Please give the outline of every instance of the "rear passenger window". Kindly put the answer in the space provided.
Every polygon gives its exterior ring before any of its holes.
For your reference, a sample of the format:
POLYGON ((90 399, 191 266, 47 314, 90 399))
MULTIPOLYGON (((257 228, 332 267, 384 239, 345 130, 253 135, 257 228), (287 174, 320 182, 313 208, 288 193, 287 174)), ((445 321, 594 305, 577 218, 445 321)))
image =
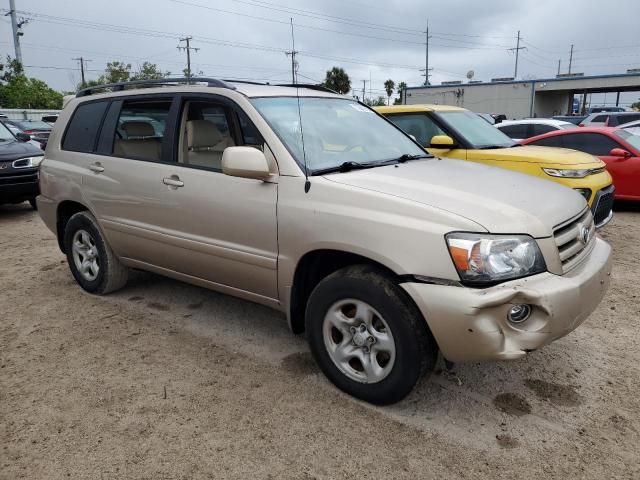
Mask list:
POLYGON ((170 101, 134 101, 124 102, 117 123, 113 148, 114 156, 136 159, 156 161, 160 161, 162 157, 162 145, 171 103, 170 101))
POLYGON ((551 147, 563 147, 562 136, 554 136, 552 137, 544 138, 530 143, 530 145, 546 146, 551 147))
POLYGON ((553 126, 541 124, 532 124, 531 127, 532 127, 532 131, 531 136, 535 136, 544 134, 556 130, 553 126))
POLYGON ((68 126, 62 144, 62 149, 70 151, 89 153, 93 152, 96 141, 96 137, 106 109, 109 102, 106 101, 93 102, 80 104, 76 109, 68 126))
POLYGON ((497 128, 512 139, 524 139, 529 137, 528 130, 529 124, 517 124, 516 125, 512 125, 498 126, 497 128))

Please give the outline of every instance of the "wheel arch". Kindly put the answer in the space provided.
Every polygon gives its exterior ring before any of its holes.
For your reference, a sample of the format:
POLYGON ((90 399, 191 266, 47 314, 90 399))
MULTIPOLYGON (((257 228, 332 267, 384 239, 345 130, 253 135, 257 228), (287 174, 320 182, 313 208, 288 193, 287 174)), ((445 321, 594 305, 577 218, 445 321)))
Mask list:
POLYGON ((89 211, 88 207, 78 202, 70 200, 61 201, 57 208, 56 219, 56 230, 58 245, 62 253, 66 253, 64 243, 64 232, 69 219, 76 213, 84 211, 89 211))
POLYGON ((290 329, 295 333, 303 333, 305 329, 305 310, 310 294, 320 281, 336 271, 348 266, 357 265, 373 265, 398 284, 402 281, 402 276, 398 274, 391 268, 378 261, 366 256, 343 250, 331 249, 317 249, 305 253, 298 262, 294 272, 287 311, 290 329))

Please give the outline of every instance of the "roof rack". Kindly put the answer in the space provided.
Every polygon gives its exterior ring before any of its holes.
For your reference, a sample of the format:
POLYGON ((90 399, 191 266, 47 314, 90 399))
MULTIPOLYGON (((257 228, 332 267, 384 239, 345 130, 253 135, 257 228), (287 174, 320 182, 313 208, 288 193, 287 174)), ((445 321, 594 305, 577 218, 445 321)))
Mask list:
POLYGON ((339 93, 322 85, 318 84, 298 83, 293 84, 289 83, 284 84, 274 84, 274 86, 286 87, 299 88, 305 88, 314 90, 327 92, 330 93, 339 94, 339 93))
POLYGON ((90 95, 100 90, 110 89, 112 91, 122 91, 129 87, 146 87, 168 85, 183 83, 191 84, 194 83, 206 83, 210 87, 226 88, 235 90, 235 87, 223 80, 213 78, 201 77, 174 77, 167 78, 144 80, 137 80, 99 85, 82 89, 77 92, 76 97, 81 97, 90 95))

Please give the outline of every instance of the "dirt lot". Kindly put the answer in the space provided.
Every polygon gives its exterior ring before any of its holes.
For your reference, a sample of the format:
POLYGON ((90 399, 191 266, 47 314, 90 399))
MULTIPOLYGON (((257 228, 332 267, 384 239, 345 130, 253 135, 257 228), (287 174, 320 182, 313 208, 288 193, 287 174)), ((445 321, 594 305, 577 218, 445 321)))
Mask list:
POLYGON ((265 308, 153 275, 137 272, 125 289, 103 298, 87 295, 74 282, 52 235, 26 204, 0 208, 0 479, 231 478, 640 478, 640 315, 640 211, 620 211, 602 235, 615 246, 615 267, 611 290, 594 315, 576 332, 518 362, 457 365, 453 372, 441 371, 423 382, 409 398, 393 407, 377 408, 358 402, 335 390, 315 368, 303 339, 289 333, 282 316, 265 308))

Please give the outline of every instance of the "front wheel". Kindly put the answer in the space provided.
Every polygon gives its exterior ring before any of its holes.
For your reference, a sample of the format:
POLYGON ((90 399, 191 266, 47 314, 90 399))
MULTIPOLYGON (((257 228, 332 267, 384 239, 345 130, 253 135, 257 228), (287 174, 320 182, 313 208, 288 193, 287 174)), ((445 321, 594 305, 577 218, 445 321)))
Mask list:
POLYGON ((306 311, 306 330, 311 351, 323 372, 337 387, 356 397, 375 404, 389 404, 399 401, 409 393, 423 373, 433 371, 437 357, 437 346, 422 316, 405 292, 380 270, 365 264, 341 269, 321 281, 311 294, 306 311))

